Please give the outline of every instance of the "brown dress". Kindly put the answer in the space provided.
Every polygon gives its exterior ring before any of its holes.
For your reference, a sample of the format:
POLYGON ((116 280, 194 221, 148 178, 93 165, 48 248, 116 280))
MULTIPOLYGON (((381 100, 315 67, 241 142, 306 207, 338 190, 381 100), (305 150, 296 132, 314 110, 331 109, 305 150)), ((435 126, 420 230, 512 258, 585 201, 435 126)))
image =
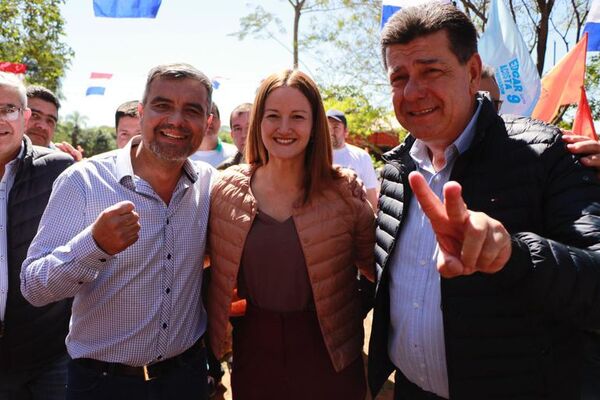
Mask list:
POLYGON ((292 218, 280 223, 263 212, 259 212, 248 235, 242 256, 238 280, 238 293, 247 300, 247 313, 234 324, 233 339, 234 361, 232 375, 233 399, 238 400, 268 400, 272 399, 299 400, 365 399, 366 386, 361 356, 339 373, 335 371, 323 340, 313 302, 311 287, 302 250, 292 218))

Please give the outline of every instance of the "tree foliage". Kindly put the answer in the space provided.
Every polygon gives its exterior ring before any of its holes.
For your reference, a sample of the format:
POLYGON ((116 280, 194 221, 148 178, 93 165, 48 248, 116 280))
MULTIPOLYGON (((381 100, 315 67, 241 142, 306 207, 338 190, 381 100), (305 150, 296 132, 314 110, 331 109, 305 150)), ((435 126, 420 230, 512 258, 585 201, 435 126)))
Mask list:
POLYGON ((116 149, 116 140, 113 127, 106 126, 84 129, 80 132, 79 139, 79 144, 84 150, 84 154, 87 158, 108 151, 116 149))
POLYGON ((280 0, 288 2, 293 10, 292 40, 291 48, 279 41, 273 32, 276 31, 283 35, 288 31, 280 18, 260 5, 256 5, 253 12, 241 18, 240 23, 240 30, 232 34, 242 40, 248 35, 263 39, 267 38, 275 40, 292 53, 293 68, 297 69, 299 65, 299 49, 303 41, 300 37, 300 20, 303 15, 310 13, 331 11, 331 0, 280 0))
POLYGON ((53 91, 57 91, 59 87, 59 82, 74 55, 69 46, 63 42, 64 36, 64 21, 61 15, 59 6, 64 3, 64 0, 1 0, 0 5, 0 56, 0 61, 16 62, 27 64, 26 82, 43 85, 53 91))
MULTIPOLYGON (((589 2, 585 0, 506 0, 507 4, 522 35, 535 57, 538 72, 541 76, 545 66, 548 53, 548 45, 550 34, 554 33, 561 39, 567 51, 572 44, 577 42, 581 36, 583 26, 589 10, 589 2)), ((459 0, 464 10, 471 18, 481 31, 485 28, 490 0, 459 0)))
POLYGON ((54 138, 54 142, 67 142, 73 145, 73 147, 81 146, 84 151, 83 153, 84 157, 90 157, 108 151, 116 149, 116 134, 114 128, 109 126, 91 127, 86 127, 87 123, 87 117, 75 111, 59 121, 56 130, 54 138))
POLYGON ((321 90, 324 105, 326 109, 336 109, 345 113, 351 134, 365 137, 372 133, 374 129, 389 130, 392 128, 389 122, 391 115, 387 108, 374 105, 370 102, 369 96, 357 87, 344 85, 332 85, 321 90))
POLYGON ((586 72, 586 92, 594 120, 600 120, 600 55, 596 52, 595 55, 588 60, 586 72))

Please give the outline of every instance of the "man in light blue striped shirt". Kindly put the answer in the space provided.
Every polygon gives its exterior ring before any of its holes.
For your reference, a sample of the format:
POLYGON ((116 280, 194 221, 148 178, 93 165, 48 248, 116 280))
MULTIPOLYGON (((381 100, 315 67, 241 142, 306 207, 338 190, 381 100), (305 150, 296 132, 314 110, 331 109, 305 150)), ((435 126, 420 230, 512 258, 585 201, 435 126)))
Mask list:
POLYGON ((23 294, 32 304, 40 306, 63 298, 74 297, 71 327, 66 342, 72 360, 68 370, 67 399, 140 399, 148 397, 166 399, 206 398, 206 355, 201 339, 206 327, 206 316, 200 294, 211 184, 215 170, 203 163, 194 164, 188 158, 199 146, 209 121, 212 89, 210 81, 202 72, 187 64, 161 65, 150 71, 140 109, 142 135, 133 139, 125 148, 97 156, 73 166, 58 178, 48 205, 22 268, 21 287, 23 294))

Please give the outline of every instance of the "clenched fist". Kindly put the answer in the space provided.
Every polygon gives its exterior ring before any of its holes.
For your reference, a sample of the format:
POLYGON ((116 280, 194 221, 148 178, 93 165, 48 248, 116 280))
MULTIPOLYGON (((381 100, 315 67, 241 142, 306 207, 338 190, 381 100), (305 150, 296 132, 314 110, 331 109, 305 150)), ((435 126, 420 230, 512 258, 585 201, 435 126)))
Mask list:
POLYGON ((92 226, 92 236, 99 247, 106 253, 110 255, 116 254, 126 249, 138 240, 138 234, 140 229, 139 216, 134 210, 135 206, 131 201, 122 201, 102 211, 92 226))

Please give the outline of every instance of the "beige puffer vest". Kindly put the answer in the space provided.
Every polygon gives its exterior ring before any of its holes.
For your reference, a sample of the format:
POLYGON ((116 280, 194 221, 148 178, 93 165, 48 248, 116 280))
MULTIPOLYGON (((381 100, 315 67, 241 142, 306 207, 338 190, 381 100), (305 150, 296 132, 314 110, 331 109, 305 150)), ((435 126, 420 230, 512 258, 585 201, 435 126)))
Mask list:
MULTIPOLYGON (((359 267, 361 273, 371 280, 375 280, 374 259, 374 215, 369 203, 352 196, 347 179, 338 179, 332 187, 321 192, 303 205, 294 209, 293 218, 305 257, 317 314, 323 338, 336 371, 341 371, 359 356, 363 345, 364 337, 355 265, 359 267)), ((246 238, 258 210, 258 206, 250 190, 250 180, 253 170, 249 165, 230 168, 219 177, 212 190, 209 226, 209 239, 212 274, 207 303, 209 340, 213 351, 219 359, 224 353, 225 337, 233 291, 237 283, 237 275, 246 238)))

